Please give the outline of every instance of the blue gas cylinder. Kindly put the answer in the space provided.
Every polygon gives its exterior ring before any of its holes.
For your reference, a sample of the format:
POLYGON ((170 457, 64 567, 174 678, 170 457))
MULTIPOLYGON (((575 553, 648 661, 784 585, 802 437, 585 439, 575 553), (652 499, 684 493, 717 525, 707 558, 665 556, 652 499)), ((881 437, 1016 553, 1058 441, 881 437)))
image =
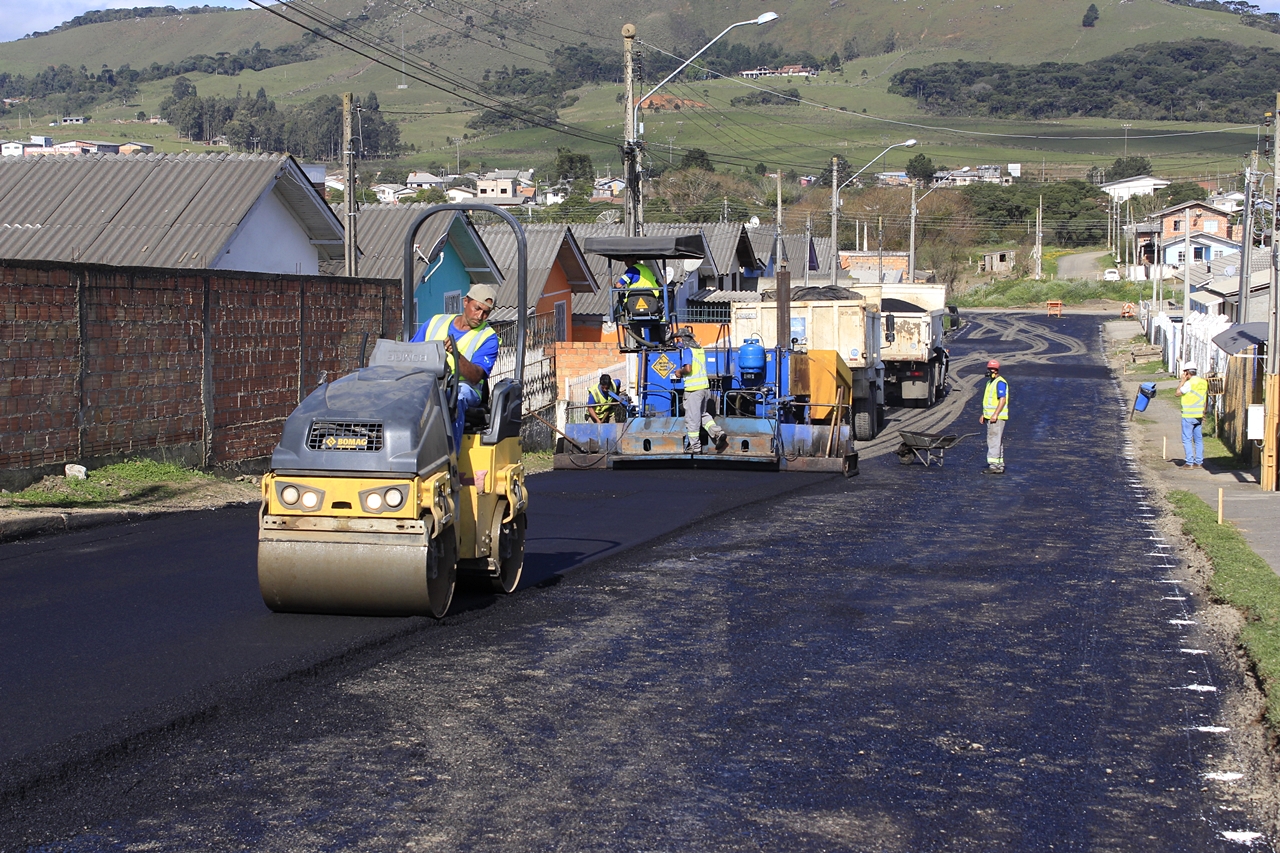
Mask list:
POLYGON ((760 344, 758 336, 744 341, 740 348, 738 361, 740 370, 746 372, 759 372, 765 369, 765 348, 760 344))

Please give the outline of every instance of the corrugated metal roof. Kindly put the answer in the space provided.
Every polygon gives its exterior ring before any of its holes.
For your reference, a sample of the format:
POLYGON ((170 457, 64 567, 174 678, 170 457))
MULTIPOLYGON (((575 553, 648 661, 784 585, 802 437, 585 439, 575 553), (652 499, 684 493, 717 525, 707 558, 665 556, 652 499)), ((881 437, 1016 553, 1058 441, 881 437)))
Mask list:
MULTIPOLYGON (((403 275, 404 240, 412 223, 430 204, 379 205, 362 206, 357 212, 356 235, 361 255, 356 269, 360 277, 384 278, 400 281, 403 275)), ((502 279, 501 269, 468 216, 463 211, 443 211, 427 218, 415 234, 415 243, 419 254, 415 255, 415 280, 425 272, 426 261, 434 261, 448 239, 452 243, 474 283, 483 283, 500 286, 502 279)), ((337 205, 334 209, 339 219, 346 220, 345 205, 337 205)), ((342 274, 342 266, 328 267, 323 271, 332 274, 342 274)))
POLYGON ((54 156, 0 159, 0 258, 73 261, 114 265, 180 268, 209 268, 244 225, 247 215, 268 192, 276 192, 305 228, 322 258, 342 255, 342 227, 290 155, 233 154, 161 155, 54 156))
MULTIPOLYGON (((586 258, 569 227, 563 224, 531 224, 524 226, 527 250, 527 282, 526 295, 528 310, 533 311, 544 290, 555 263, 559 261, 574 294, 594 294, 599 288, 598 281, 591 272, 586 258)), ((514 231, 504 222, 481 227, 481 235, 501 268, 507 272, 498 292, 497 305, 492 316, 493 321, 515 320, 518 299, 517 244, 514 231)))

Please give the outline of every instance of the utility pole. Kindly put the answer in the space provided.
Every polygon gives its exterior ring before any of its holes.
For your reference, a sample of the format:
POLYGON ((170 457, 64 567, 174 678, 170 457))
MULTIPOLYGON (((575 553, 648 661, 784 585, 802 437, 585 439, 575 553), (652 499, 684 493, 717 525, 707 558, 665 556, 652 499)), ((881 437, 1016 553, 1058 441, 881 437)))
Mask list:
POLYGON ((1040 196, 1036 219, 1035 264, 1035 280, 1041 280, 1042 276, 1042 226, 1043 204, 1043 197, 1040 196))
POLYGON ((907 277, 906 282, 914 284, 916 251, 915 239, 917 212, 916 182, 912 178, 911 189, 910 218, 909 251, 907 277))
POLYGON ((785 269, 787 265, 783 258, 782 217, 782 199, 781 168, 779 167, 776 174, 776 221, 775 230, 775 280, 778 272, 785 269))
POLYGON ((883 268, 883 216, 878 216, 878 282, 882 285, 884 281, 883 268))
POLYGON ((803 278, 804 286, 808 287, 810 283, 809 274, 810 274, 809 251, 812 244, 812 214, 806 215, 805 242, 805 257, 803 278))
POLYGON ((343 137, 346 214, 344 233, 344 275, 351 277, 358 276, 358 247, 356 231, 356 214, 358 206, 356 186, 356 170, 352 118, 354 93, 343 93, 343 137))
POLYGON ((1264 390, 1264 434, 1260 476, 1260 484, 1263 491, 1276 491, 1280 430, 1280 355, 1275 351, 1280 343, 1280 270, 1275 237, 1275 207, 1278 194, 1275 189, 1280 186, 1275 180, 1280 180, 1280 91, 1276 97, 1275 142, 1272 153, 1274 166, 1273 177, 1273 188, 1271 196, 1273 220, 1271 255, 1272 262, 1266 372, 1264 390))
POLYGON ((838 202, 839 181, 838 172, 838 157, 832 157, 831 185, 832 189, 831 196, 830 224, 831 254, 830 285, 834 287, 837 283, 837 269, 839 265, 839 254, 837 238, 838 202))
POLYGON ((1258 151, 1251 152, 1251 163, 1246 168, 1245 204, 1241 220, 1241 248, 1238 305, 1239 313, 1238 322, 1244 323, 1249 321, 1249 294, 1251 279, 1251 265, 1253 224, 1252 220, 1253 210, 1253 183, 1258 167, 1258 151))
POLYGON ((1182 342, 1181 353, 1181 361, 1185 364, 1190 358, 1189 328, 1189 297, 1192 259, 1191 254, 1190 227, 1191 223, 1189 206, 1184 212, 1183 289, 1183 311, 1181 337, 1182 342))
POLYGON ((623 26, 621 33, 624 39, 624 62, 625 110, 623 155, 625 188, 624 229, 627 236, 640 236, 638 211, 638 198, 639 184, 636 166, 636 137, 634 95, 634 69, 633 54, 636 31, 635 25, 628 23, 623 26))

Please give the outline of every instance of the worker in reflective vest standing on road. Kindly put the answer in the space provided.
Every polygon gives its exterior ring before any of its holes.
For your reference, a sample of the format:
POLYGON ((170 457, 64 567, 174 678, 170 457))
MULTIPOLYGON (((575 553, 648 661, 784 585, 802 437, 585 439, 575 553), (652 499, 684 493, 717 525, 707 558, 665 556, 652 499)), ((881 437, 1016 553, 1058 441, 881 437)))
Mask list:
POLYGON ((454 449, 459 450, 467 410, 481 403, 481 388, 492 370, 499 352, 499 338, 487 320, 493 309, 497 291, 491 286, 484 284, 474 284, 463 299, 462 314, 438 314, 420 328, 411 341, 443 341, 449 370, 458 374, 459 383, 457 405, 454 414, 454 449))
POLYGON ((1003 432, 1009 416, 1009 384, 1000 374, 1000 362, 992 358, 987 364, 987 380, 983 400, 983 411, 979 422, 987 425, 987 467, 983 473, 996 474, 1004 474, 1003 439, 1003 432))
POLYGON ((672 378, 684 378, 684 397, 686 440, 687 448, 691 453, 700 453, 702 449, 700 433, 703 428, 719 450, 723 450, 727 445, 728 437, 709 412, 711 397, 705 351, 699 345, 691 329, 686 327, 679 334, 682 346, 687 349, 689 362, 676 370, 672 378))
POLYGON ((1202 429, 1208 395, 1208 382, 1197 375, 1198 371, 1194 365, 1184 365, 1182 374, 1183 380, 1174 394, 1180 398, 1181 408, 1182 439, 1185 459, 1184 468, 1202 469, 1204 450, 1202 429))

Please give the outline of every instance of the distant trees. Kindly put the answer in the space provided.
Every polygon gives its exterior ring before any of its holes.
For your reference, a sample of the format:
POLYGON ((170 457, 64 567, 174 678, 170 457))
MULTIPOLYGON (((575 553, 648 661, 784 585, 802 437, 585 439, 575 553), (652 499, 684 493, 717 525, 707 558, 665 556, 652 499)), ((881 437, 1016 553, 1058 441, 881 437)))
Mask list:
POLYGON ((1093 27, 1100 16, 1099 10, 1094 3, 1091 3, 1084 14, 1082 21, 1082 26, 1088 28, 1093 27))
POLYGON ((932 160, 921 152, 910 159, 905 169, 907 176, 917 181, 926 182, 931 181, 937 170, 932 160))
POLYGON ((987 62, 952 62, 899 71, 891 77, 890 93, 913 98, 924 108, 937 114, 1039 119, 1072 116, 1254 122, 1261 113, 1274 108, 1274 80, 1280 76, 1280 51, 1262 47, 1243 46, 1211 38, 1141 45, 1101 59, 1082 64, 1050 62, 1027 66, 987 62))
POLYGON ((590 155, 574 153, 570 148, 558 148, 556 159, 551 169, 551 176, 553 180, 562 181, 573 181, 577 180, 594 181, 595 175, 594 168, 590 155))
POLYGON ((1152 171, 1152 164, 1148 158, 1138 155, 1117 158, 1105 172, 1105 178, 1108 182, 1126 179, 1126 178, 1150 175, 1152 171))
MULTIPOLYGON (((340 157, 342 150, 342 99, 335 95, 321 96, 306 104, 279 109, 261 87, 253 98, 238 93, 234 98, 213 97, 201 98, 189 80, 182 78, 174 84, 172 94, 160 103, 158 113, 177 128, 180 135, 200 142, 224 135, 233 149, 245 151, 288 152, 309 160, 330 161, 340 157), (175 94, 186 95, 179 100, 175 94)), ((376 94, 370 92, 359 104, 362 108, 357 125, 357 143, 360 156, 390 155, 400 149, 399 128, 387 122, 380 112, 376 94)))
POLYGON ((690 170, 695 169, 710 172, 714 172, 715 168, 706 151, 699 148, 690 148, 684 154, 679 167, 682 170, 690 170))
POLYGON ((1205 188, 1194 182, 1172 182, 1159 193, 1163 207, 1172 207, 1188 201, 1201 201, 1207 199, 1208 193, 1205 188))
POLYGON ((976 236, 982 241, 994 241, 1013 236, 1024 229, 1027 221, 1033 218, 1042 197, 1044 206, 1044 218, 1053 243, 1070 247, 1091 245, 1105 241, 1107 225, 1107 194, 1097 187, 1079 179, 1052 184, 1016 184, 1004 186, 984 183, 972 184, 963 188, 960 193, 970 203, 973 216, 986 227, 986 232, 976 236))

